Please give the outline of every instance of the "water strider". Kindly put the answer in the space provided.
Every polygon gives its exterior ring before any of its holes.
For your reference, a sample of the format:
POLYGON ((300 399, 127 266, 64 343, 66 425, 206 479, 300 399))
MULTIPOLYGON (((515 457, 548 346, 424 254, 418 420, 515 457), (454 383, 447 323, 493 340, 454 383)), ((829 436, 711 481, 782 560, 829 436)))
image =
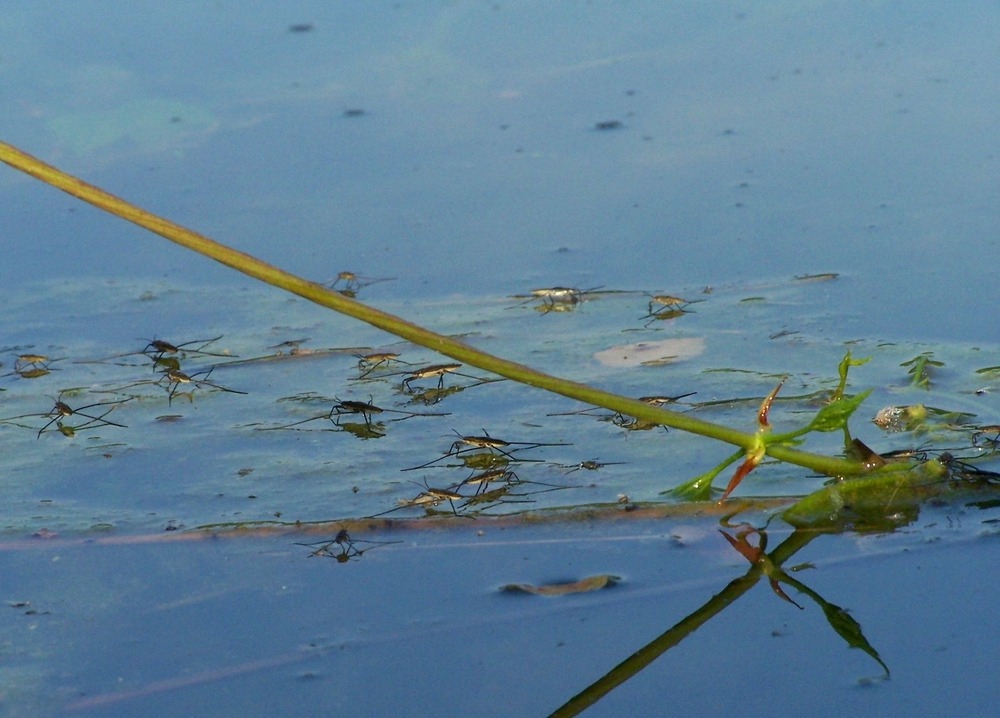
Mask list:
POLYGON ((569 474, 580 470, 595 471, 607 466, 614 465, 623 465, 628 462, 602 462, 596 459, 589 459, 573 465, 557 465, 561 468, 569 469, 564 473, 569 474))
POLYGON ((376 283, 395 280, 395 277, 379 278, 365 277, 357 274, 351 271, 341 271, 337 275, 333 282, 328 284, 329 288, 337 291, 350 298, 354 298, 359 290, 365 287, 376 283))
POLYGON ((36 438, 40 438, 41 434, 47 430, 54 422, 60 432, 70 436, 77 431, 94 426, 114 426, 122 428, 128 428, 123 424, 117 423, 104 418, 109 414, 119 405, 131 399, 128 398, 120 401, 98 402, 82 406, 74 409, 58 398, 55 402, 53 408, 48 414, 43 415, 51 418, 38 432, 36 438), (88 421, 74 427, 64 426, 61 420, 75 415, 85 417, 88 421), (86 413, 83 410, 101 406, 111 406, 108 410, 98 416, 86 413))
POLYGON ((657 395, 643 396, 638 398, 638 400, 649 405, 659 407, 669 404, 675 403, 681 399, 695 395, 698 392, 688 392, 683 394, 674 396, 657 395))
MULTIPOLYGON (((538 300, 542 301, 535 308, 544 313, 552 311, 567 311, 571 310, 584 301, 587 295, 597 291, 600 286, 585 290, 570 287, 558 286, 530 289, 526 298, 509 308, 520 306, 538 300)), ((526 295, 515 295, 515 298, 520 298, 526 295)))
POLYGON ((510 484, 519 483, 520 480, 517 474, 505 466, 500 468, 488 470, 473 474, 461 482, 460 486, 476 486, 476 495, 485 492, 490 484, 501 481, 510 484))
POLYGON ((340 529, 333 539, 309 543, 298 543, 294 545, 304 546, 313 549, 309 555, 311 557, 322 556, 331 557, 339 563, 345 563, 352 559, 358 559, 367 551, 377 547, 400 543, 400 541, 374 541, 352 538, 346 529, 340 529), (339 547, 339 553, 332 550, 333 545, 339 547), (360 548, 358 544, 366 544, 365 548, 360 548))
POLYGON ((352 400, 337 400, 326 417, 338 425, 340 415, 351 414, 357 414, 361 415, 366 425, 371 426, 371 415, 382 414, 385 410, 371 403, 373 399, 370 395, 369 402, 365 402, 352 400))
POLYGON ((15 359, 14 366, 12 371, 1 376, 10 376, 15 374, 26 379, 33 379, 42 377, 50 373, 51 369, 51 364, 60 360, 50 358, 44 355, 32 353, 19 354, 15 359))
MULTIPOLYGON (((458 437, 451 445, 447 451, 438 457, 421 465, 402 469, 403 472, 425 468, 450 457, 487 457, 493 464, 493 457, 500 458, 507 462, 524 460, 516 458, 513 454, 518 451, 532 449, 547 446, 568 446, 572 444, 557 442, 548 443, 538 442, 507 441, 490 435, 484 430, 484 435, 462 435, 455 432, 458 437)), ((491 465, 481 468, 488 469, 497 468, 491 465)))
POLYGON ((176 345, 167 341, 155 338, 148 340, 146 346, 137 353, 150 357, 156 366, 167 354, 174 355, 181 354, 203 356, 228 357, 228 354, 205 351, 205 347, 221 339, 223 334, 213 338, 204 340, 199 339, 185 342, 176 345), (192 345, 198 345, 197 348, 190 348, 192 345))
POLYGON ((438 377, 438 389, 442 389, 444 385, 444 375, 448 373, 456 373, 463 365, 459 363, 443 363, 439 364, 429 365, 407 373, 401 384, 402 388, 407 391, 412 391, 411 382, 417 380, 434 377, 438 377))
POLYGON ((364 355, 356 355, 358 359, 357 367, 361 372, 359 379, 365 378, 376 369, 391 363, 399 362, 399 354, 390 352, 377 352, 364 355))
POLYGON ((161 384, 165 379, 169 385, 168 400, 168 405, 170 405, 179 388, 183 384, 190 384, 198 388, 208 386, 224 392, 245 395, 247 392, 227 388, 208 380, 208 376, 212 373, 212 369, 194 373, 189 375, 177 369, 169 368, 162 372, 161 378, 152 383, 161 384))
POLYGON ((39 354, 19 354, 15 360, 15 371, 19 371, 30 368, 47 368, 51 360, 47 356, 39 354))
POLYGON ((649 327, 654 321, 675 319, 690 312, 687 308, 692 302, 676 296, 670 295, 651 295, 646 314, 640 319, 649 320, 644 326, 649 327))

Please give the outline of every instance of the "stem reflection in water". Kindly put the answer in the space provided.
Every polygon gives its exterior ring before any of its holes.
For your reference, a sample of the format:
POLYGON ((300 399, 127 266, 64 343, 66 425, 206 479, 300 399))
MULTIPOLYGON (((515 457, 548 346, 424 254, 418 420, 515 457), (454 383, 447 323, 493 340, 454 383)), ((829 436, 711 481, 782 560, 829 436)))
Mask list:
POLYGON ((741 597, 765 575, 777 596, 798 606, 781 588, 783 584, 812 599, 823 611, 830 626, 852 647, 861 649, 875 660, 889 678, 889 668, 863 635, 860 624, 842 608, 828 601, 782 568, 783 564, 819 535, 851 531, 868 532, 890 532, 916 521, 922 502, 944 496, 953 501, 990 498, 995 501, 1000 482, 1000 474, 976 469, 943 456, 941 460, 929 461, 905 474, 883 479, 877 486, 864 479, 853 479, 834 484, 803 498, 782 512, 779 517, 796 528, 779 546, 766 553, 767 531, 744 524, 733 526, 723 521, 724 528, 737 529, 735 536, 722 532, 728 542, 751 563, 747 573, 732 581, 700 607, 617 665, 553 712, 552 717, 575 716, 630 679, 741 597), (757 536, 757 544, 750 543, 751 536, 757 536))

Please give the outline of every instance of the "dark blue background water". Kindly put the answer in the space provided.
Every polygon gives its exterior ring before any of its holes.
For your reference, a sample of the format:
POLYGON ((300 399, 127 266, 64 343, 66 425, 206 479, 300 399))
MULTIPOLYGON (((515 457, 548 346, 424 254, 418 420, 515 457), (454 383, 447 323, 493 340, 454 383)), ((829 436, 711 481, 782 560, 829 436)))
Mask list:
MULTIPOLYGON (((3 138, 171 218, 315 279, 346 271, 398 279, 386 292, 406 296, 516 291, 539 285, 642 287, 696 286, 816 271, 838 271, 850 277, 873 333, 921 339, 996 340, 996 331, 984 324, 998 225, 997 135, 994 126, 1000 58, 994 48, 1000 17, 994 4, 883 3, 859 9, 812 2, 751 7, 732 3, 628 3, 582 8, 568 3, 300 3, 275 6, 224 3, 134 4, 114 13, 101 3, 75 3, 58 13, 42 13, 33 3, 13 3, 0 25, 3 138), (595 130, 596 123, 614 121, 620 129, 595 130)), ((10 173, 3 173, 6 229, 0 279, 9 287, 48 276, 150 273, 225 282, 242 281, 10 173)))

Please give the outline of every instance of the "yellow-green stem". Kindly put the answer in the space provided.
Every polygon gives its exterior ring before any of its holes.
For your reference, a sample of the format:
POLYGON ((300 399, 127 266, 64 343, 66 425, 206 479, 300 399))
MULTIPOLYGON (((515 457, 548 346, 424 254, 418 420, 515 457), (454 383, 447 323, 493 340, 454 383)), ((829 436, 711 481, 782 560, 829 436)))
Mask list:
MULTIPOLYGON (((430 331, 387 313, 370 307, 320 285, 291 274, 237 250, 233 249, 142 209, 43 162, 6 143, 0 142, 0 160, 15 168, 67 193, 247 275, 364 322, 409 341, 433 350, 456 360, 513 380, 645 421, 704 436, 747 449, 754 448, 756 436, 682 414, 651 406, 643 402, 542 373, 523 365, 490 355, 453 338, 430 331)), ((805 467, 825 475, 856 475, 868 471, 862 463, 804 452, 783 445, 769 445, 766 453, 776 459, 805 467)))

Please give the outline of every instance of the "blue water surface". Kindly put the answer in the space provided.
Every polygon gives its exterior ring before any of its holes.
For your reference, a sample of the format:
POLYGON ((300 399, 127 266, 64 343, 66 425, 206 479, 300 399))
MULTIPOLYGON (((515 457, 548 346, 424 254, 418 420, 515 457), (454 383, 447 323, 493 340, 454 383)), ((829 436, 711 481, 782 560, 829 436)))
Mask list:
MULTIPOLYGON (((389 291, 405 296, 515 291, 541 285, 665 288, 825 270, 850 275, 873 332, 925 339, 994 340, 995 332, 980 321, 997 231, 997 139, 993 124, 999 59, 993 47, 1000 16, 994 4, 881 3, 863 8, 814 3, 774 4, 759 8, 730 3, 618 3, 603 7, 541 2, 213 4, 131 4, 127 12, 110 12, 103 3, 82 3, 47 14, 31 3, 12 3, 0 25, 5 49, 2 65, 4 139, 169 217, 310 278, 323 279, 345 270, 397 280, 389 291)), ((11 173, 4 173, 6 246, 1 277, 7 287, 61 274, 119 276, 140 272, 235 283, 242 281, 11 173)))
MULTIPOLYGON (((985 424, 1000 422, 992 397, 999 332, 991 317, 997 237, 1000 8, 995 3, 649 2, 200 2, 48 5, 12 0, 0 18, 0 139, 171 219, 318 282, 350 271, 369 281, 362 298, 524 362, 634 395, 699 389, 698 401, 763 395, 790 371, 786 394, 829 388, 847 347, 875 357, 854 381, 877 387, 857 434, 884 449, 953 441, 972 432, 885 435, 866 421, 882 404, 939 400, 985 424), (708 336, 708 351, 679 373, 630 372, 592 362, 594 352, 632 340, 708 336), (510 296, 547 286, 625 290, 560 317, 508 310, 510 296), (643 326, 646 292, 705 298, 683 322, 643 326), (911 384, 900 362, 928 350, 944 361, 930 396, 911 384), (802 288, 791 277, 828 271, 839 279, 802 288), (717 372, 747 369, 744 392, 717 372)), ((312 347, 383 346, 388 340, 271 291, 9 169, 1 170, 0 242, 2 417, 30 415, 4 426, 0 560, 5 577, 0 709, 14 715, 214 714, 548 715, 748 570, 719 533, 719 517, 499 525, 460 516, 445 528, 355 532, 359 547, 374 546, 344 564, 301 545, 317 535, 188 531, 210 521, 358 518, 420 491, 400 468, 434 456, 485 416, 503 436, 580 443, 541 451, 539 480, 572 483, 579 493, 545 494, 546 506, 645 500, 723 459, 662 432, 626 432, 590 417, 544 415, 578 408, 502 383, 444 405, 453 417, 400 422, 376 443, 334 433, 253 434, 253 425, 290 423, 314 408, 282 400, 298 392, 401 404, 399 378, 360 385, 350 351, 300 370, 300 363, 220 368, 212 379, 247 396, 200 387, 195 397, 168 403, 139 349, 152 338, 224 339, 220 347, 253 357, 286 340, 312 338, 312 347), (147 392, 108 416, 123 423, 71 438, 37 430, 64 388, 117 389, 135 379, 147 392), (555 598, 506 594, 503 584, 572 581, 599 573, 622 577, 612 590, 555 598), (33 350, 61 360, 34 385, 11 372, 16 355, 33 350), (593 477, 566 468, 598 457, 610 465, 593 477)), ((992 626, 996 543, 992 506, 946 502, 895 533, 822 536, 793 560, 816 565, 796 577, 850 613, 893 674, 839 637, 810 598, 786 588, 803 611, 775 596, 765 582, 593 707, 586 715, 788 714, 929 716, 986 713, 996 705, 992 626)), ((818 488, 823 480, 764 467, 745 492, 788 495, 818 488)), ((752 404, 716 407, 711 417, 751 427, 752 404)), ((772 547, 788 532, 775 522, 772 547)))

